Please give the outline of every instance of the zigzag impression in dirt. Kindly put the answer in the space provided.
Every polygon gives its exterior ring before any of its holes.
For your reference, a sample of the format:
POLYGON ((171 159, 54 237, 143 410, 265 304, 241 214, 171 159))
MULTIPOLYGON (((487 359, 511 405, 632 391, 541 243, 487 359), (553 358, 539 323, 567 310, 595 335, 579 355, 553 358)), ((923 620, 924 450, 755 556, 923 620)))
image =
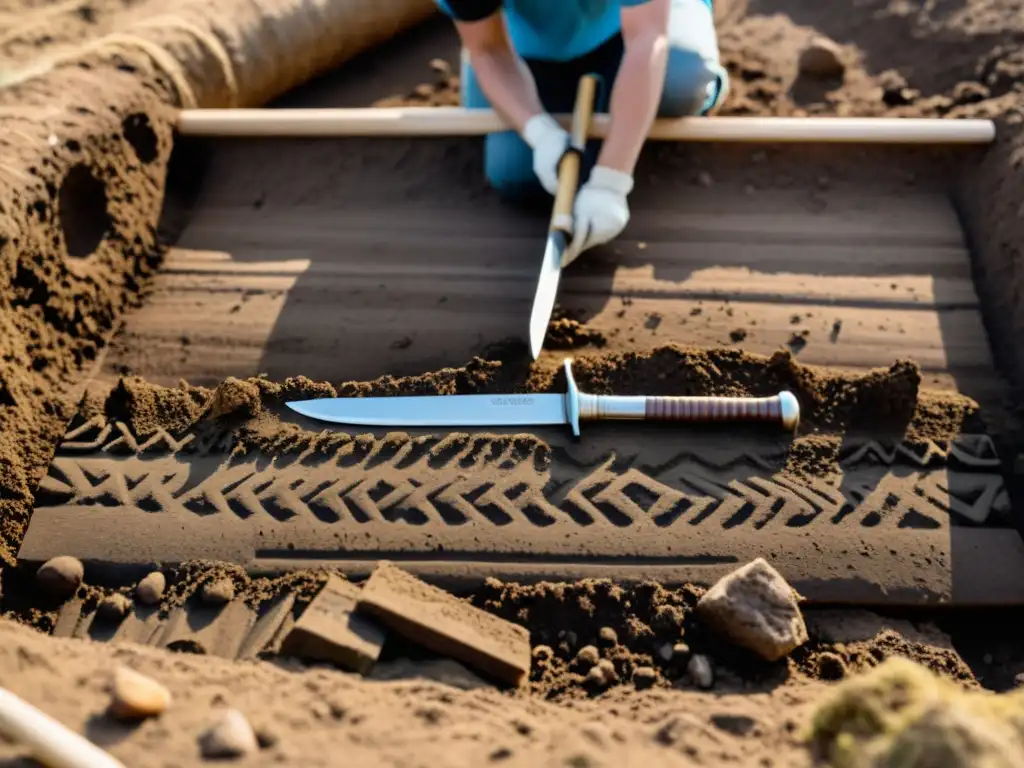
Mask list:
MULTIPOLYGON (((356 435, 328 431, 281 408, 284 399, 333 394, 335 388, 299 379, 276 385, 262 379, 230 380, 217 389, 161 388, 125 378, 103 402, 90 395, 40 485, 33 520, 19 552, 19 560, 34 565, 63 553, 82 558, 96 583, 124 584, 158 565, 214 560, 235 563, 254 575, 325 566, 360 579, 383 557, 450 588, 468 588, 487 577, 526 582, 612 576, 621 580, 708 585, 742 562, 764 555, 811 601, 1014 604, 1022 598, 1009 575, 1024 568, 1019 537, 1008 535, 1010 505, 993 440, 977 430, 970 400, 950 393, 918 392, 914 367, 899 363, 890 372, 845 378, 800 366, 784 353, 770 359, 733 352, 664 349, 647 356, 581 358, 576 363, 582 386, 615 393, 650 382, 652 371, 676 371, 657 388, 691 394, 762 393, 786 384, 804 403, 804 423, 795 441, 761 429, 659 431, 653 426, 593 426, 579 445, 557 432, 356 435), (708 391, 699 374, 702 364, 722 372, 708 391)), ((435 376, 342 385, 339 390, 362 395, 393 390, 441 393, 500 391, 508 373, 500 364, 479 362, 435 376)), ((558 376, 534 371, 525 389, 556 392, 558 376)))

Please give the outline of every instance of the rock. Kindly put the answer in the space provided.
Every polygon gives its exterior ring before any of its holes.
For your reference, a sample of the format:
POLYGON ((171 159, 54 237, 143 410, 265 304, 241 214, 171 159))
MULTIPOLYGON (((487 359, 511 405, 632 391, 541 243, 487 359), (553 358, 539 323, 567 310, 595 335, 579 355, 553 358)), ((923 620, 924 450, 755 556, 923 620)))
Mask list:
POLYGON ((362 588, 357 606, 359 612, 373 617, 397 633, 439 654, 453 657, 482 674, 518 687, 528 679, 531 663, 530 633, 526 628, 471 605, 438 588, 419 579, 389 562, 383 561, 375 569, 362 588))
POLYGON ((668 663, 672 661, 674 657, 674 645, 671 643, 665 643, 660 646, 657 653, 664 663, 668 663))
POLYGON ((633 681, 636 688, 641 690, 652 687, 657 682, 657 674, 653 667, 647 666, 642 666, 635 669, 633 675, 633 681))
POLYGON ((202 734, 199 739, 201 752, 204 758, 231 758, 249 755, 259 750, 259 743, 252 727, 243 714, 236 709, 227 709, 211 728, 202 734))
POLYGON ((677 642, 672 647, 673 659, 677 661, 687 658, 690 654, 690 648, 688 644, 684 642, 677 642))
POLYGON ((387 633, 370 618, 354 613, 361 588, 332 574, 283 640, 280 650, 282 654, 310 660, 327 662, 364 675, 370 671, 380 655, 387 633))
POLYGON ((107 619, 116 619, 123 618, 131 608, 131 602, 129 598, 124 595, 119 593, 115 593, 104 597, 100 602, 97 608, 99 615, 107 619))
POLYGON ((802 599, 773 567, 762 558, 757 559, 722 578, 703 595, 696 608, 698 616, 713 629, 738 645, 752 651, 768 661, 777 661, 808 640, 808 634, 798 602, 802 599))
POLYGON ((613 663, 607 659, 601 659, 596 666, 595 669, 599 669, 602 673, 608 685, 618 682, 619 677, 613 663))
POLYGON ((36 577, 42 589, 50 596, 57 599, 67 599, 74 595, 84 579, 84 567, 81 561, 71 556, 58 556, 47 561, 37 570, 36 577))
POLYGON ((614 647, 618 642, 617 632, 611 627, 605 626, 600 629, 598 637, 599 643, 602 647, 614 647))
POLYGON ((587 645, 580 649, 576 656, 576 660, 583 666, 589 668, 594 666, 599 662, 600 658, 598 649, 592 645, 587 645))
POLYGON ((1024 719, 1024 698, 1019 691, 996 695, 986 690, 967 691, 960 683, 940 677, 907 658, 894 656, 865 674, 854 676, 837 685, 821 699, 811 717, 810 746, 823 764, 842 766, 942 766, 946 768, 967 768, 972 765, 998 768, 1024 765, 1024 746, 1015 725, 1024 719))
POLYGON ((695 654, 691 658, 688 664, 687 669, 688 674, 695 685, 702 689, 707 690, 713 686, 714 680, 714 673, 709 659, 705 655, 695 654))
POLYGON ((798 70, 803 74, 818 77, 837 77, 843 75, 845 71, 845 65, 841 59, 842 51, 839 45, 830 39, 822 36, 814 36, 801 53, 798 60, 798 70))
POLYGON ((601 659, 598 663, 591 668, 586 676, 587 682, 597 687, 606 687, 619 681, 618 675, 612 662, 607 659, 601 659))
POLYGON ((172 699, 169 691, 160 683, 129 668, 121 666, 115 670, 112 683, 112 696, 108 711, 115 718, 125 720, 141 719, 160 715, 169 707, 172 699))
POLYGON ((158 604, 161 600, 166 589, 166 578, 162 572, 158 571, 154 571, 149 574, 140 581, 135 590, 135 594, 139 601, 146 605, 152 606, 158 604))
POLYGON ((203 584, 201 595, 202 602, 212 605, 221 605, 230 602, 235 596, 235 587, 233 581, 227 577, 222 577, 203 584))

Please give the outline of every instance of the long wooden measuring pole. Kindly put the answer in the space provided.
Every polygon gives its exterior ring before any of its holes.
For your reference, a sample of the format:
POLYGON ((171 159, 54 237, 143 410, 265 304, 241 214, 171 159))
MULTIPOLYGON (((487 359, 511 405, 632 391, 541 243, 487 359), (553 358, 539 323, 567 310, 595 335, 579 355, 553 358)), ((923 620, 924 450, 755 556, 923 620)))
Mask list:
MULTIPOLYGON (((455 107, 401 107, 397 108, 252 109, 204 109, 179 111, 176 129, 183 135, 221 137, 410 137, 477 136, 509 128, 493 110, 455 107)), ((753 142, 804 142, 899 144, 988 144, 995 140, 995 125, 991 120, 972 119, 816 117, 692 117, 656 120, 648 139, 659 141, 753 142)), ((588 137, 599 138, 606 136, 609 123, 608 115, 595 115, 588 130, 588 137)), ((571 125, 572 115, 557 115, 558 120, 568 129, 571 125)))

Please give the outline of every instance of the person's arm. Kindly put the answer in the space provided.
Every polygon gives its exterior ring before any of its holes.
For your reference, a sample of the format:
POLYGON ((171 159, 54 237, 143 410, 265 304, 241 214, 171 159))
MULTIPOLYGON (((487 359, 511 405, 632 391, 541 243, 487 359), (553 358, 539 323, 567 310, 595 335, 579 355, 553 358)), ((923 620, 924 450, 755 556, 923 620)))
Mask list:
POLYGON ((609 108, 610 124, 597 164, 632 175, 642 148, 655 118, 663 92, 668 56, 668 43, 667 32, 671 0, 643 0, 638 3, 623 2, 621 12, 621 27, 625 50, 611 95, 609 108))
POLYGON ((527 121, 544 112, 531 73, 514 50, 508 37, 502 10, 502 0, 447 0, 446 5, 464 47, 468 53, 480 87, 496 111, 521 134, 525 132, 527 121))

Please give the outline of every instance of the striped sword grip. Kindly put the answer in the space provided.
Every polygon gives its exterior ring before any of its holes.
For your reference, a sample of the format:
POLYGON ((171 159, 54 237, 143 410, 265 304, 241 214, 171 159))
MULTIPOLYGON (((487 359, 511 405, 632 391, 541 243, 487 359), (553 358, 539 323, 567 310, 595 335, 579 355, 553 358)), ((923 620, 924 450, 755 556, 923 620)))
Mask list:
POLYGON ((790 392, 783 392, 778 395, 767 397, 695 397, 649 396, 645 398, 645 419, 652 420, 698 422, 725 421, 743 421, 774 422, 789 430, 794 430, 799 422, 799 403, 790 392))

